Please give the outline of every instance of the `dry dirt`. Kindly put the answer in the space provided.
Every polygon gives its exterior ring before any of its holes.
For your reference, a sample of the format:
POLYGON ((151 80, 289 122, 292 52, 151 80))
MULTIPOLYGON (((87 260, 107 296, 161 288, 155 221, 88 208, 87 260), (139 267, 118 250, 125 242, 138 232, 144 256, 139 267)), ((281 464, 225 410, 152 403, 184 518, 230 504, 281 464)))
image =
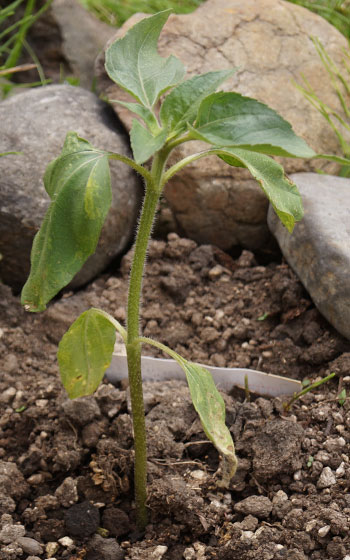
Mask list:
POLYGON ((91 305, 102 307, 120 320, 125 319, 125 304, 130 254, 124 258, 119 271, 104 276, 78 294, 67 293, 40 316, 26 314, 8 288, 0 284, 0 510, 1 516, 0 535, 0 559, 151 560, 306 560, 350 559, 350 461, 350 408, 348 399, 340 400, 338 395, 350 383, 350 345, 321 317, 291 269, 284 262, 262 265, 246 250, 236 259, 211 246, 197 246, 195 242, 171 234, 167 241, 152 241, 145 278, 142 326, 145 334, 156 338, 190 359, 211 365, 248 367, 295 378, 313 380, 333 371, 338 375, 330 382, 297 402, 287 414, 283 409, 284 398, 265 399, 253 394, 249 403, 240 392, 226 396, 227 424, 233 434, 240 462, 239 472, 227 492, 216 489, 217 451, 208 443, 194 412, 186 386, 179 382, 145 385, 149 457, 149 500, 150 522, 144 535, 138 534, 134 525, 132 432, 126 383, 114 387, 105 382, 93 396, 69 402, 60 384, 55 354, 58 340, 77 314, 91 305))

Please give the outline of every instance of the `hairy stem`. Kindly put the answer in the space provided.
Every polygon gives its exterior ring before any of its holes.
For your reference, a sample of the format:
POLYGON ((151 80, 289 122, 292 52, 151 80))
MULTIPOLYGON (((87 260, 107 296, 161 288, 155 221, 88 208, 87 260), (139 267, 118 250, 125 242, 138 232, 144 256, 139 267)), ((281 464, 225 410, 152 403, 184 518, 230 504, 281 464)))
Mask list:
POLYGON ((164 150, 155 155, 150 176, 146 182, 146 191, 134 251, 134 255, 131 270, 129 285, 127 317, 127 341, 126 345, 131 402, 133 419, 135 455, 134 478, 137 524, 140 530, 147 525, 147 513, 146 504, 147 492, 146 488, 147 476, 147 461, 145 420, 141 368, 141 343, 139 339, 140 331, 140 306, 143 274, 148 244, 161 191, 160 186, 163 171, 168 152, 164 150))

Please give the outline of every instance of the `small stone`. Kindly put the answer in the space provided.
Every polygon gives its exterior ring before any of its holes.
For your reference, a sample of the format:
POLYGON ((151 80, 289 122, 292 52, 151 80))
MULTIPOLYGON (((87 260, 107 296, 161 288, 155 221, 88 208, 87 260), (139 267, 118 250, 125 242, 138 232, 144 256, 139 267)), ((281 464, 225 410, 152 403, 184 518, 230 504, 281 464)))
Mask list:
POLYGON ((189 547, 184 550, 183 555, 184 560, 194 560, 196 559, 196 555, 195 550, 191 547, 189 547))
POLYGON ((74 544, 74 542, 70 537, 66 536, 61 538, 58 541, 61 545, 62 546, 66 548, 71 548, 74 544))
POLYGON ((62 407, 65 414, 73 423, 79 426, 83 426, 93 421, 96 417, 100 416, 100 409, 95 398, 90 396, 88 397, 83 397, 73 400, 68 400, 63 403, 62 407))
POLYGON ((333 452, 338 452, 342 450, 346 444, 345 438, 341 437, 337 437, 339 438, 328 438, 324 445, 324 446, 328 452, 332 453, 333 452))
POLYGON ((7 373, 11 373, 15 372, 18 368, 18 360, 15 354, 9 353, 5 358, 3 362, 2 369, 7 373))
POLYGON ((324 467, 318 480, 317 484, 317 488, 322 489, 328 488, 335 484, 336 484, 336 478, 330 467, 324 467))
POLYGON ((328 525, 321 527, 318 531, 318 535, 322 538, 326 536, 329 533, 330 529, 330 525, 328 525))
POLYGON ((50 557, 51 557, 57 552, 59 548, 59 544, 56 542, 52 542, 52 541, 47 543, 45 548, 47 556, 50 557))
POLYGON ((101 537, 100 535, 96 534, 90 539, 88 546, 88 550, 84 560, 123 560, 125 555, 123 551, 115 539, 106 539, 101 537))
POLYGON ((69 507, 76 503, 78 500, 77 481, 71 477, 67 477, 59 487, 55 490, 55 495, 58 499, 60 503, 63 507, 69 507))
POLYGON ((246 541, 250 541, 252 538, 254 534, 254 532, 252 531, 243 531, 241 536, 241 540, 246 541))
POLYGON ((0 396, 0 402, 7 404, 9 404, 15 396, 16 395, 16 391, 15 387, 10 387, 5 390, 5 392, 4 390, 0 396))
POLYGON ((341 477, 345 475, 345 462, 342 462, 336 470, 335 474, 336 474, 337 477, 341 477))
POLYGON ((0 532, 0 542, 4 544, 8 544, 18 540, 18 538, 24 536, 25 532, 25 529, 23 525, 19 525, 7 524, 2 527, 2 528, 0 532))
POLYGON ((204 480, 207 478, 207 474, 203 471, 199 469, 195 469, 197 470, 194 470, 190 473, 191 477, 197 480, 204 480))
POLYGON ((210 279, 214 280, 222 275, 224 271, 223 267, 221 265, 217 265, 215 266, 209 270, 208 275, 210 279))
POLYGON ((26 554, 36 555, 44 553, 43 552, 43 547, 37 540, 27 537, 22 536, 22 537, 17 538, 17 542, 21 547, 26 554))
POLYGON ((164 545, 157 545, 152 551, 148 553, 149 555, 149 560, 161 560, 168 549, 168 547, 164 545))
POLYGON ((269 498, 262 496, 251 496, 235 504, 234 509, 236 511, 247 515, 250 514, 259 518, 265 519, 269 516, 272 510, 273 505, 269 498))

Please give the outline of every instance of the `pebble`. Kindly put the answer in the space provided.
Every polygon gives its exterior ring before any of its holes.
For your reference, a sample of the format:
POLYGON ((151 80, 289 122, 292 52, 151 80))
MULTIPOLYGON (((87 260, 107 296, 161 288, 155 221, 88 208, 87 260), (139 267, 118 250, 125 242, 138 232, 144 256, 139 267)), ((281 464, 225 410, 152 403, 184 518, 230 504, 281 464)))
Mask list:
POLYGON ((152 560, 161 560, 166 552, 168 551, 168 547, 164 545, 159 545, 154 548, 154 549, 150 554, 149 559, 152 560))
POLYGON ((272 503, 268 497, 262 496, 251 496, 235 504, 234 510, 238 512, 246 515, 250 514, 259 518, 267 518, 271 512, 273 507, 272 503))
POLYGON ((328 488, 335 484, 336 484, 336 478, 330 467, 324 467, 318 480, 317 484, 317 488, 322 489, 328 488))
POLYGON ((0 402, 6 403, 6 404, 10 403, 15 396, 16 395, 16 391, 15 387, 10 387, 3 391, 0 397, 0 402))
POLYGON ((18 540, 18 538, 19 538, 25 535, 25 527, 22 525, 5 524, 2 528, 0 532, 0 542, 4 544, 8 544, 18 540))
POLYGON ((26 554, 36 555, 44 553, 43 552, 43 548, 41 544, 37 541, 34 539, 27 537, 22 536, 24 537, 21 537, 17 538, 17 542, 26 554))
POLYGON ((322 538, 326 536, 330 530, 330 525, 328 525, 321 527, 318 531, 318 535, 322 538))
POLYGON ((45 548, 47 556, 50 557, 51 557, 57 552, 59 548, 59 544, 56 542, 51 542, 53 541, 49 542, 48 542, 45 548))
POLYGON ((76 503, 78 500, 77 481, 71 477, 67 477, 62 483, 55 491, 55 495, 63 507, 69 507, 76 503))
POLYGON ((2 368, 6 373, 13 373, 14 371, 18 369, 18 360, 15 354, 14 354, 9 353, 5 358, 3 363, 2 368))
POLYGON ((336 474, 337 477, 341 477, 345 475, 345 464, 343 461, 336 470, 335 474, 336 474))
POLYGON ((60 538, 58 541, 62 546, 66 548, 71 548, 74 544, 74 540, 67 536, 60 538))
POLYGON ((219 277, 223 274, 224 270, 222 266, 221 265, 217 265, 215 266, 209 270, 208 275, 210 279, 215 279, 219 277))

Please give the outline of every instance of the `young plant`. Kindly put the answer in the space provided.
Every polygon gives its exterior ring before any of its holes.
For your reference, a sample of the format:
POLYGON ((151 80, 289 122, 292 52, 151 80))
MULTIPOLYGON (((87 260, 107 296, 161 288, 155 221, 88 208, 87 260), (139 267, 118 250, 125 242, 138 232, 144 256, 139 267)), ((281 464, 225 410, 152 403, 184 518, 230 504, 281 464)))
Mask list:
POLYGON ((181 61, 173 56, 162 58, 157 51, 158 37, 169 15, 169 9, 144 19, 111 45, 106 54, 106 69, 111 79, 132 96, 134 103, 119 102, 139 117, 133 121, 130 137, 134 159, 115 153, 99 150, 73 132, 68 132, 61 155, 48 165, 44 178, 45 188, 52 201, 34 241, 31 256, 31 271, 22 293, 22 302, 28 311, 42 311, 53 297, 70 282, 89 256, 94 253, 104 221, 111 203, 109 160, 116 159, 130 166, 144 178, 145 195, 137 234, 129 284, 126 329, 105 311, 93 308, 85 312, 74 322, 59 344, 58 359, 62 381, 70 398, 88 395, 95 391, 111 361, 117 330, 126 344, 133 421, 135 457, 134 476, 137 522, 141 529, 147 522, 146 499, 146 440, 141 368, 141 348, 144 343, 154 345, 176 360, 186 374, 192 399, 207 436, 217 448, 222 458, 221 468, 222 478, 219 484, 227 487, 238 466, 233 441, 226 425, 224 403, 208 371, 188 361, 163 344, 142 336, 140 329, 140 304, 143 273, 147 248, 158 203, 164 187, 171 177, 188 164, 204 157, 219 157, 231 166, 247 168, 260 185, 283 223, 290 231, 303 214, 301 199, 296 187, 284 174, 282 167, 268 156, 312 157, 316 155, 301 138, 297 137, 288 123, 269 107, 253 99, 231 92, 215 92, 222 82, 234 74, 234 70, 218 70, 184 80, 185 70, 181 61), (170 166, 167 159, 174 148, 183 143, 199 139, 209 144, 208 149, 192 154, 170 166), (166 96, 158 111, 159 99, 167 92, 166 96))

